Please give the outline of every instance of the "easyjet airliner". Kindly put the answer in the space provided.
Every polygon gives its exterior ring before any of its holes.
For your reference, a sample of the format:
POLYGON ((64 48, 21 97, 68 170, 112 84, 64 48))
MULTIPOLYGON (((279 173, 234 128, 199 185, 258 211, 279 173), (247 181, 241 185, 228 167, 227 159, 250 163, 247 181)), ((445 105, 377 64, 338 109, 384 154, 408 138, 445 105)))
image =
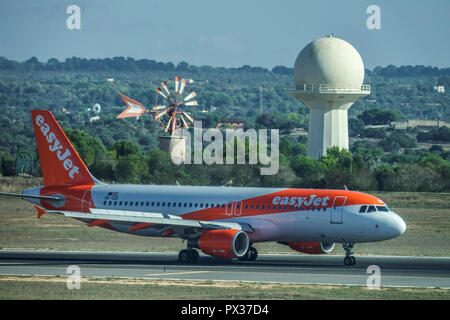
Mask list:
POLYGON ((237 258, 241 260, 256 260, 257 252, 252 244, 260 242, 276 242, 284 244, 297 251, 309 254, 329 254, 337 243, 342 243, 345 253, 344 265, 356 264, 351 250, 355 243, 380 241, 397 237, 405 232, 406 224, 400 216, 390 210, 382 200, 367 194, 345 190, 233 187, 104 184, 92 176, 49 110, 32 110, 31 113, 45 186, 26 190, 21 194, 5 194, 20 197, 34 203, 40 217, 45 213, 59 214, 85 222, 90 227, 96 226, 133 235, 156 237, 175 237, 187 240, 187 249, 181 250, 178 257, 181 262, 193 262, 200 258, 196 248, 208 255, 224 258, 237 258))

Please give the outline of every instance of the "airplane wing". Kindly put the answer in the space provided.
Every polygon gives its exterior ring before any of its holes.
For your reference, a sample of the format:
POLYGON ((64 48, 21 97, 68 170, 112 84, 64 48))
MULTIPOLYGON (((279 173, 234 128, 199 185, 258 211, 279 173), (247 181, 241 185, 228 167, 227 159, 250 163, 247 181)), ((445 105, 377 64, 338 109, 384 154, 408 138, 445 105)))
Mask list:
POLYGON ((129 231, 135 231, 141 229, 141 227, 156 226, 162 226, 173 227, 178 230, 195 229, 199 231, 203 230, 226 229, 232 229, 241 230, 249 232, 254 232, 250 225, 241 223, 218 221, 206 221, 182 219, 181 217, 173 215, 159 213, 135 211, 120 210, 98 209, 90 208, 91 213, 86 213, 75 211, 46 210, 45 213, 56 214, 62 214, 67 217, 90 220, 89 226, 95 226, 107 222, 123 222, 130 225, 129 231))

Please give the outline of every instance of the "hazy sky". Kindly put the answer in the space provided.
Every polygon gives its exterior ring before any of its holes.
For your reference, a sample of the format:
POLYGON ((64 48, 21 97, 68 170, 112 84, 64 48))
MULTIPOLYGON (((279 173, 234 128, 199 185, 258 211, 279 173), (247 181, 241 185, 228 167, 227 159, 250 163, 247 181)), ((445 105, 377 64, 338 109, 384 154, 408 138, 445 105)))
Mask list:
POLYGON ((74 56, 89 58, 123 56, 138 59, 144 58, 177 63, 184 60, 191 64, 231 67, 238 67, 246 64, 271 68, 277 65, 292 67, 299 51, 310 42, 331 33, 351 43, 360 53, 367 68, 390 65, 415 65, 419 64, 450 68, 450 0, 444 0, 311 0, 305 1, 289 0, 192 0, 188 1, 164 0, 0 0, 0 56, 22 61, 35 56, 42 62, 54 57, 60 60, 74 56), (378 5, 380 9, 381 29, 368 30, 366 22, 370 15, 366 11, 370 5, 378 5), (69 5, 76 5, 81 9, 80 29, 67 29, 66 22, 70 15, 66 11, 69 5))

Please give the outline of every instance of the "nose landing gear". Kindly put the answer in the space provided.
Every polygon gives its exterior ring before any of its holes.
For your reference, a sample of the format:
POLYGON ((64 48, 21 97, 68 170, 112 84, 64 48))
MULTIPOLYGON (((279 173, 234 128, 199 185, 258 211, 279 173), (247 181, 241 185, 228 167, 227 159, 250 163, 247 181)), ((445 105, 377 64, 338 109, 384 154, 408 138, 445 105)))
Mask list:
POLYGON ((342 245, 344 250, 346 251, 346 256, 344 259, 344 263, 346 266, 355 265, 356 261, 355 257, 351 255, 354 253, 350 250, 354 247, 353 243, 343 243, 342 245))

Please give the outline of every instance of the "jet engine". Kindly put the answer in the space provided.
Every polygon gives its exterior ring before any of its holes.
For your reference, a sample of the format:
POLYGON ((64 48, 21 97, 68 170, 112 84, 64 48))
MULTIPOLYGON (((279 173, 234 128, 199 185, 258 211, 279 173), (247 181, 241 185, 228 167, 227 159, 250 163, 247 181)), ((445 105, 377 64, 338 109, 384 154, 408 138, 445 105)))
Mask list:
POLYGON ((248 236, 244 231, 232 229, 226 229, 222 230, 210 230, 204 231, 198 239, 193 241, 188 242, 190 246, 198 248, 204 253, 215 257, 224 258, 238 258, 244 256, 248 249, 250 244, 248 236))
POLYGON ((336 243, 311 242, 290 242, 286 244, 292 249, 296 251, 308 254, 327 254, 331 252, 334 248, 336 243))

